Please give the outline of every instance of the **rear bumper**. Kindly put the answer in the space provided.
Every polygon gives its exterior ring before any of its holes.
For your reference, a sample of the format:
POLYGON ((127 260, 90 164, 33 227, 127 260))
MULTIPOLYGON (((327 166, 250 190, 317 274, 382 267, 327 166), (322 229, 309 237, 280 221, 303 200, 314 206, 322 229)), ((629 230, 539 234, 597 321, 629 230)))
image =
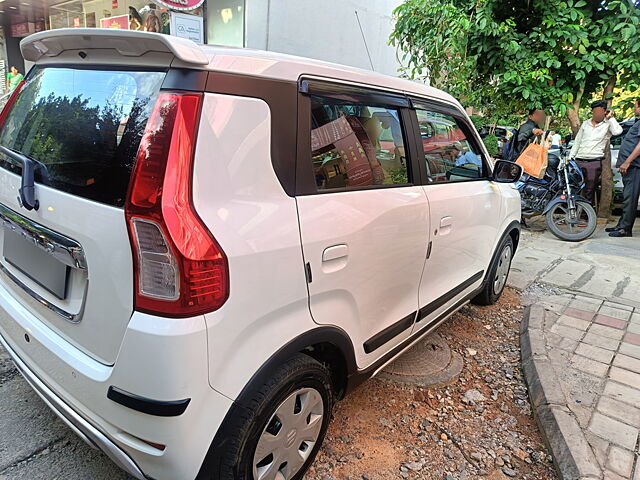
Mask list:
POLYGON ((100 449, 119 467, 135 478, 142 480, 147 478, 132 459, 109 439, 105 434, 88 422, 62 400, 43 382, 34 374, 0 334, 0 342, 12 358, 18 370, 35 391, 52 410, 63 421, 83 440, 92 447, 100 449))

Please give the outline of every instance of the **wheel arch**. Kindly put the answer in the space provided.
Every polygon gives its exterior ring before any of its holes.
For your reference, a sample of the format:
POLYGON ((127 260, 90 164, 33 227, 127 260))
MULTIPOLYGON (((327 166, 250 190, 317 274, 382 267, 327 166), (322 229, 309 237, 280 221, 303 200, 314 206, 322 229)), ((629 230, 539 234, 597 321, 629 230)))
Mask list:
POLYGON ((514 220, 505 228, 502 234, 499 238, 495 245, 493 254, 487 268, 484 280, 482 285, 484 286, 488 280, 491 268, 490 268, 496 260, 496 259, 499 254, 499 247, 505 238, 510 237, 513 242, 514 250, 513 254, 515 255, 519 243, 520 237, 520 221, 514 220))

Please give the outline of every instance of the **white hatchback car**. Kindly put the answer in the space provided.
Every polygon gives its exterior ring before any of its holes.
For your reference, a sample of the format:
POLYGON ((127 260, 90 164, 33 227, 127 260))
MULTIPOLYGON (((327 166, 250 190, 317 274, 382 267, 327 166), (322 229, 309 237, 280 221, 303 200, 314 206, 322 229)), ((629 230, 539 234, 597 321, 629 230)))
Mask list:
POLYGON ((520 167, 504 161, 493 164, 460 104, 441 91, 404 80, 322 62, 271 53, 203 46, 176 37, 128 31, 69 29, 29 35, 21 44, 23 56, 36 64, 0 116, 0 340, 32 387, 76 433, 138 479, 301 479, 324 438, 334 401, 401 354, 470 300, 489 305, 501 296, 519 237, 520 199, 511 182, 520 177, 520 167))

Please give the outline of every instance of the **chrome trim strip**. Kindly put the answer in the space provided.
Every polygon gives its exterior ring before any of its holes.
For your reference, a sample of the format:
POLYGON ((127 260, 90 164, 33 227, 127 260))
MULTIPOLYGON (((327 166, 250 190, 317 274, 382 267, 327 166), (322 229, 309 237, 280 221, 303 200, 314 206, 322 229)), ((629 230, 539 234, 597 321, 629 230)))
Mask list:
POLYGON ((83 294, 83 299, 81 308, 79 312, 75 314, 70 313, 65 310, 58 307, 33 290, 9 271, 5 266, 0 263, 0 271, 9 277, 14 283, 25 291, 25 292, 39 303, 59 316, 72 323, 78 323, 81 321, 84 310, 88 287, 88 278, 85 285, 85 290, 83 294))
POLYGON ((10 355, 18 370, 34 390, 53 411, 59 417, 77 434, 85 441, 101 450, 119 467, 129 474, 139 480, 148 480, 133 460, 108 437, 82 417, 61 399, 43 382, 36 376, 9 345, 7 341, 0 334, 0 342, 10 355))
POLYGON ((10 228, 24 237, 28 240, 32 241, 34 245, 52 256, 62 263, 70 267, 85 270, 87 269, 86 259, 82 247, 79 243, 48 228, 0 204, 0 219, 6 228, 10 228))

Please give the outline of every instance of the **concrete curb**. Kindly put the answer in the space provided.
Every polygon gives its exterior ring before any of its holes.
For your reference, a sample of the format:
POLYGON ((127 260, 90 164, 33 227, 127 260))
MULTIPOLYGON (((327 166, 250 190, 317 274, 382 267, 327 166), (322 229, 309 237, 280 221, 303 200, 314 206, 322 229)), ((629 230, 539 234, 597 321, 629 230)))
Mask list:
POLYGON ((579 424, 568 408, 562 388, 547 355, 543 333, 546 311, 542 305, 534 304, 526 309, 521 325, 520 334, 521 355, 523 371, 528 388, 533 412, 543 436, 551 452, 558 475, 564 480, 593 479, 602 479, 602 472, 579 424))

